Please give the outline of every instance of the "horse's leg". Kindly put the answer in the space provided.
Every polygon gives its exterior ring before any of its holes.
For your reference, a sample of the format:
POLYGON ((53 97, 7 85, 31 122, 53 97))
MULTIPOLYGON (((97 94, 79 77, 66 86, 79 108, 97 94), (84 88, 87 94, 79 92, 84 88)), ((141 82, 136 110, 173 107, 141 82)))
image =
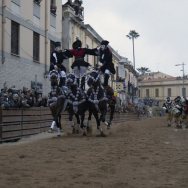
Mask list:
POLYGON ((89 129, 89 123, 90 125, 89 121, 91 121, 92 113, 91 109, 90 111, 89 109, 89 114, 87 124, 87 129, 89 129))
POLYGON ((100 119, 98 115, 98 111, 96 110, 94 110, 93 113, 94 116, 97 124, 97 129, 100 133, 100 136, 105 136, 105 135, 101 126, 100 125, 100 119))
POLYGON ((72 134, 75 134, 76 131, 75 126, 73 119, 74 112, 69 112, 69 122, 71 123, 68 124, 68 128, 70 124, 72 128, 72 134))
POLYGON ((59 127, 62 132, 61 118, 61 114, 60 113, 58 117, 59 127))
POLYGON ((99 108, 101 112, 100 119, 100 121, 105 122, 107 111, 107 103, 105 102, 101 102, 103 103, 99 103, 99 108))
POLYGON ((55 117, 55 121, 57 128, 57 136, 59 136, 61 135, 60 132, 61 134, 60 129, 61 126, 59 120, 59 115, 56 115, 55 117))
POLYGON ((112 122, 115 110, 115 105, 111 105, 109 106, 110 108, 110 117, 107 127, 109 129, 111 125, 111 121, 112 122))
POLYGON ((77 134, 79 133, 80 123, 80 118, 78 114, 75 114, 76 120, 77 120, 77 124, 75 130, 77 134))
POLYGON ((87 135, 86 126, 84 125, 85 113, 82 113, 81 116, 81 125, 80 126, 83 130, 83 136, 86 136, 87 135))

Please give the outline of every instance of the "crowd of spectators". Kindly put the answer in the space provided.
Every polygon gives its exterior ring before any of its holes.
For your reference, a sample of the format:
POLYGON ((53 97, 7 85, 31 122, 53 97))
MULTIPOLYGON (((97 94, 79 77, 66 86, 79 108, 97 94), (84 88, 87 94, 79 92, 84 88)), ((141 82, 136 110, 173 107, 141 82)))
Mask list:
POLYGON ((0 92, 0 104, 1 108, 5 109, 14 108, 20 108, 25 107, 23 108, 34 107, 47 106, 47 97, 43 97, 42 94, 43 93, 39 93, 32 89, 29 89, 25 87, 22 88, 24 89, 17 89, 14 87, 8 88, 4 87, 0 92))

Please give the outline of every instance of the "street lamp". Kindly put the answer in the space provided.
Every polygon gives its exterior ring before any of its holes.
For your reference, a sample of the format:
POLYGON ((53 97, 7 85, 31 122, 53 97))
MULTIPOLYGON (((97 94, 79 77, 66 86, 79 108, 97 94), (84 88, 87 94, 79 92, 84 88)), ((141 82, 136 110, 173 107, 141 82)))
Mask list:
POLYGON ((182 83, 183 81, 182 86, 182 96, 186 97, 185 96, 185 91, 184 84, 185 86, 184 79, 185 74, 184 70, 184 66, 185 66, 184 62, 180 64, 176 64, 175 66, 182 66, 182 71, 181 69, 182 73, 182 83))

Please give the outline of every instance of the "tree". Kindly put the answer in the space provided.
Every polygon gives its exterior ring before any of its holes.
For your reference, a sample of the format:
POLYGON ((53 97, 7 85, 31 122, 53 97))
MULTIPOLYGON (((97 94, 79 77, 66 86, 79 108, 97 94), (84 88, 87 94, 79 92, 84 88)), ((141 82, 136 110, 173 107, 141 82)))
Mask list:
POLYGON ((126 36, 130 39, 132 40, 133 50, 133 64, 135 70, 135 54, 134 43, 134 39, 138 38, 140 35, 134 30, 130 30, 129 34, 127 35, 126 36))
POLYGON ((138 71, 140 75, 145 75, 147 73, 152 72, 148 69, 150 68, 145 67, 144 67, 137 68, 138 71))

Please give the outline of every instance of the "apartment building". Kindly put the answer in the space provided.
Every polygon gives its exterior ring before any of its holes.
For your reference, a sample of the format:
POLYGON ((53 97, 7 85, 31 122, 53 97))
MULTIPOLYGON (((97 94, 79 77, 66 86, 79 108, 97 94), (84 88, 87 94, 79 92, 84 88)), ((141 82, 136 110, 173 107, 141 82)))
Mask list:
POLYGON ((11 88, 12 85, 21 90, 23 86, 29 88, 35 88, 46 94, 49 92, 50 86, 49 80, 47 79, 46 75, 48 71, 50 62, 50 52, 53 47, 53 42, 62 40, 62 4, 60 0, 0 0, 0 25, 1 23, 0 32, 0 55, 1 59, 0 68, 0 88, 3 88, 4 84, 11 88))

